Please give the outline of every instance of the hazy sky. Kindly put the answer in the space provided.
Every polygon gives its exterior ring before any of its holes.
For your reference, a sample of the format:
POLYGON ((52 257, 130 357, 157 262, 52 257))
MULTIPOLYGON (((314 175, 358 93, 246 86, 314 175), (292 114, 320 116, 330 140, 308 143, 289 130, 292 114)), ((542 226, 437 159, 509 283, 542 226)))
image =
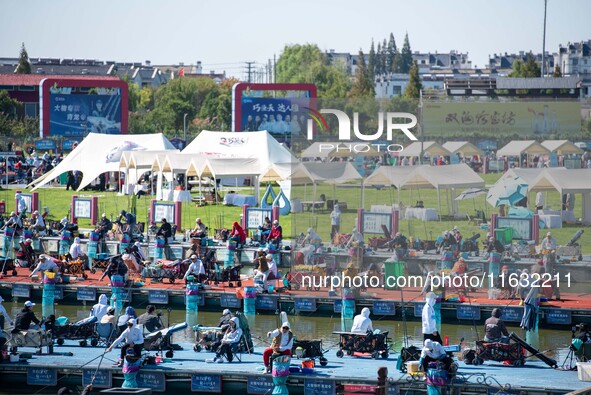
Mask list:
MULTIPOLYGON (((279 55, 286 44, 315 43, 322 49, 356 53, 361 48, 367 52, 372 38, 379 42, 393 31, 398 47, 402 46, 404 35, 408 31, 412 51, 468 52, 473 65, 484 66, 491 53, 524 51, 542 52, 543 0, 410 0, 342 1, 302 0, 297 1, 181 0, 0 0, 0 57, 16 57, 23 41, 31 57, 88 58, 107 60, 143 62, 150 59, 153 64, 193 64, 200 59, 206 72, 213 69, 217 72, 224 70, 231 75, 243 76, 246 61, 253 61, 261 65, 274 55, 279 55)), ((591 0, 548 0, 546 51, 556 52, 559 44, 591 39, 591 0)))

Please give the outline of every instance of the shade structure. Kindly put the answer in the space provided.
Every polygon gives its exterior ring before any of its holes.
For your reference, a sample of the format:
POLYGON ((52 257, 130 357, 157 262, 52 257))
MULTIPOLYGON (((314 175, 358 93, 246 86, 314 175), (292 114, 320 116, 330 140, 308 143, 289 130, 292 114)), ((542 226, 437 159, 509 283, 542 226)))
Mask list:
POLYGON ((550 153, 548 149, 539 143, 533 140, 525 140, 521 141, 512 141, 497 151, 497 156, 520 156, 521 154, 536 155, 546 155, 550 153))
POLYGON ((508 213, 509 217, 524 218, 532 218, 535 213, 527 208, 523 207, 511 207, 508 213))
POLYGON ((364 180, 364 185, 367 186, 377 185, 394 186, 399 189, 406 178, 416 170, 417 166, 380 166, 370 175, 364 180))
POLYGON ((551 152, 553 152, 559 155, 582 154, 584 151, 578 147, 573 143, 567 140, 546 140, 542 142, 543 146, 551 152))
POLYGON ((487 194, 487 190, 482 188, 471 188, 460 193, 455 199, 457 201, 467 199, 473 199, 477 197, 482 195, 487 194))
POLYGON ((479 156, 483 156, 483 151, 471 143, 466 141, 454 141, 450 142, 446 142, 441 146, 449 151, 453 154, 459 154, 464 157, 475 156, 473 155, 479 156))
POLYGON ((487 197, 487 202, 493 206, 496 207, 503 205, 512 206, 527 196, 528 186, 522 179, 517 177, 512 179, 504 178, 506 179, 500 179, 489 191, 487 197))
MULTIPOLYGON (((422 150, 424 155, 433 156, 450 156, 451 152, 437 143, 432 141, 422 142, 422 150)), ((404 150, 399 153, 399 156, 404 157, 417 157, 421 155, 421 142, 413 142, 408 146, 404 148, 404 150)))

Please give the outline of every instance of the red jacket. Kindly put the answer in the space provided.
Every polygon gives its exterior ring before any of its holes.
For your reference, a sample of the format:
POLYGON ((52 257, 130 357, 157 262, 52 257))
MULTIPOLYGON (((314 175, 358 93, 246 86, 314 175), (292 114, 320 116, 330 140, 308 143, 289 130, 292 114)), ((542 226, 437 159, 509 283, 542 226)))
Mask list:
POLYGON ((246 234, 243 228, 236 222, 234 222, 232 232, 231 230, 230 237, 237 236, 241 237, 240 238, 240 242, 245 244, 246 240, 246 234))
POLYGON ((282 229, 280 225, 278 225, 272 227, 270 232, 269 235, 269 239, 273 240, 276 239, 282 239, 282 229))

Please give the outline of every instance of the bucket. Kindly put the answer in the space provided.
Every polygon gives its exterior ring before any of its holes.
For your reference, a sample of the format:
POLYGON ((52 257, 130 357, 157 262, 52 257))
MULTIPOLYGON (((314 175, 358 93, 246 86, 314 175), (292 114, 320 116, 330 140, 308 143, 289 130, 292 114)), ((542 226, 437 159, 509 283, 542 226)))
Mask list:
POLYGON ((315 366, 315 361, 312 359, 308 360, 306 360, 301 362, 301 367, 304 368, 314 368, 315 366))
POLYGON ((186 293, 186 295, 198 295, 200 290, 200 288, 199 284, 187 284, 186 293))
POLYGON ((428 385, 439 386, 446 386, 448 381, 448 374, 446 370, 438 369, 431 369, 431 368, 427 370, 427 376, 426 381, 428 385))
POLYGON ((44 272, 43 283, 46 284, 55 284, 56 282, 56 274, 52 272, 48 271, 46 271, 44 272))
POLYGON ((407 361, 406 364, 407 371, 409 375, 412 375, 420 373, 420 366, 419 361, 407 361))
POLYGON ((33 235, 32 231, 28 229, 24 229, 23 232, 23 237, 24 239, 28 239, 31 238, 32 240, 33 235))
POLYGON ((69 241, 71 237, 71 232, 69 231, 63 231, 61 234, 60 239, 65 241, 69 241))
POLYGON ((491 252, 489 256, 489 262, 500 263, 501 261, 501 254, 495 252, 491 252))
POLYGON ((237 247, 237 242, 234 240, 228 240, 227 246, 228 250, 233 251, 235 251, 237 247))
POLYGON ((124 243, 130 243, 131 241, 131 237, 127 234, 123 234, 121 242, 124 243))
POLYGON ((111 278, 111 286, 114 287, 124 287, 124 280, 123 276, 117 275, 113 275, 111 278))
POLYGON ((244 287, 244 298, 256 298, 256 287, 244 287))
POLYGON ((346 288, 342 288, 341 295, 342 293, 342 299, 345 300, 354 300, 354 296, 353 292, 351 288, 345 287, 346 288))
POLYGON ((164 248, 165 246, 165 240, 162 238, 157 238, 156 241, 156 248, 164 248))
POLYGON ((5 237, 13 237, 15 232, 14 228, 12 228, 7 227, 4 231, 5 237))
POLYGON ((290 372, 289 369, 291 362, 291 357, 287 356, 283 356, 275 359, 273 362, 272 377, 288 377, 290 372))
POLYGON ((92 231, 91 231, 89 235, 89 240, 94 242, 99 241, 100 235, 99 233, 92 231))

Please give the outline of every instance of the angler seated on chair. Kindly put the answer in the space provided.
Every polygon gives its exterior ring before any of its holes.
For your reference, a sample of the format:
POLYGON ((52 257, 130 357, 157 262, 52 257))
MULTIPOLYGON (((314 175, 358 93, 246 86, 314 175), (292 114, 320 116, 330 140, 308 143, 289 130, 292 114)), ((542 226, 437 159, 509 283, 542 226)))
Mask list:
POLYGON ((207 229, 206 225, 202 222, 201 218, 196 218, 195 223, 195 227, 189 234, 190 238, 198 238, 200 239, 207 236, 207 229))
POLYGON ((279 223, 278 220, 274 220, 271 228, 267 238, 268 242, 274 244, 278 249, 282 239, 282 228, 279 223))
POLYGON ((46 226, 44 218, 41 214, 40 216, 38 211, 34 211, 31 216, 32 225, 30 226, 30 230, 34 232, 37 235, 41 236, 45 236, 46 232, 46 226))
POLYGON ((112 230, 113 226, 112 222, 108 219, 106 213, 103 213, 101 219, 97 225, 96 229, 95 227, 95 232, 99 233, 99 237, 100 239, 104 239, 108 232, 112 230))
POLYGON ((216 356, 212 359, 207 359, 206 362, 211 363, 223 363, 223 356, 225 356, 228 362, 232 362, 234 355, 234 353, 238 350, 243 333, 242 329, 240 327, 239 320, 236 316, 230 319, 230 327, 226 331, 222 339, 221 344, 216 351, 216 356))
POLYGON ((32 266, 34 263, 36 258, 36 254, 32 246, 32 239, 26 239, 23 244, 21 241, 21 249, 17 252, 16 257, 21 262, 21 266, 25 266, 23 261, 27 261, 28 266, 32 266))
POLYGON ((408 240, 401 232, 397 232, 393 240, 388 243, 388 250, 391 251, 395 248, 400 259, 406 257, 408 250, 408 240))
POLYGON ((115 341, 106 349, 106 352, 111 352, 113 346, 118 344, 125 339, 125 343, 122 347, 119 361, 117 362, 117 366, 122 366, 123 362, 123 358, 125 357, 127 350, 132 347, 136 356, 140 355, 143 348, 144 341, 144 337, 141 330, 137 326, 136 319, 131 318, 127 322, 127 327, 115 341))
POLYGON ((20 231, 23 227, 22 221, 20 217, 16 215, 16 213, 15 212, 11 212, 9 217, 7 221, 5 222, 4 227, 5 228, 11 228, 15 230, 15 233, 20 231))
POLYGON ((217 350, 221 344, 221 341, 225 333, 231 325, 230 323, 233 316, 229 309, 224 309, 221 316, 218 321, 217 327, 221 330, 213 329, 202 331, 196 331, 196 344, 208 350, 217 350))
POLYGON ((156 231, 156 236, 161 236, 165 239, 165 244, 168 244, 170 238, 173 236, 171 224, 167 222, 166 218, 162 218, 160 228, 156 231))
POLYGON ((207 277, 203 263, 197 256, 198 255, 193 254, 188 261, 189 265, 188 268, 183 277, 183 278, 187 284, 189 276, 193 276, 196 281, 200 283, 208 278, 207 277))
POLYGON ((435 362, 440 361, 444 366, 445 370, 449 372, 451 365, 453 361, 448 355, 442 345, 439 343, 430 339, 426 339, 424 342, 424 346, 421 352, 419 361, 419 365, 422 368, 423 372, 427 372, 428 368, 430 362, 435 362))
POLYGON ((12 329, 12 333, 16 333, 20 331, 26 331, 31 329, 31 321, 37 325, 41 324, 39 320, 34 313, 31 308, 36 305, 30 301, 26 301, 23 308, 16 316, 14 320, 14 328, 12 329))
POLYGON ((138 325, 142 325, 146 332, 151 333, 162 329, 163 327, 161 319, 161 312, 155 313, 155 305, 148 305, 146 308, 146 312, 138 317, 137 320, 138 325))
POLYGON ((267 374, 271 372, 271 357, 274 356, 284 355, 291 356, 291 350, 293 347, 293 340, 294 336, 291 330, 288 322, 284 322, 279 330, 279 328, 267 333, 267 337, 273 338, 272 342, 270 347, 265 349, 263 353, 263 359, 267 374))
POLYGON ((498 308, 494 308, 491 313, 491 317, 485 321, 485 335, 483 340, 486 342, 496 342, 509 343, 509 334, 504 322, 500 317, 502 316, 502 310, 498 308))
POLYGON ((577 361, 582 362, 586 362, 591 361, 591 326, 588 324, 580 324, 573 327, 573 335, 578 328, 579 332, 579 335, 573 339, 570 348, 575 354, 577 361))

